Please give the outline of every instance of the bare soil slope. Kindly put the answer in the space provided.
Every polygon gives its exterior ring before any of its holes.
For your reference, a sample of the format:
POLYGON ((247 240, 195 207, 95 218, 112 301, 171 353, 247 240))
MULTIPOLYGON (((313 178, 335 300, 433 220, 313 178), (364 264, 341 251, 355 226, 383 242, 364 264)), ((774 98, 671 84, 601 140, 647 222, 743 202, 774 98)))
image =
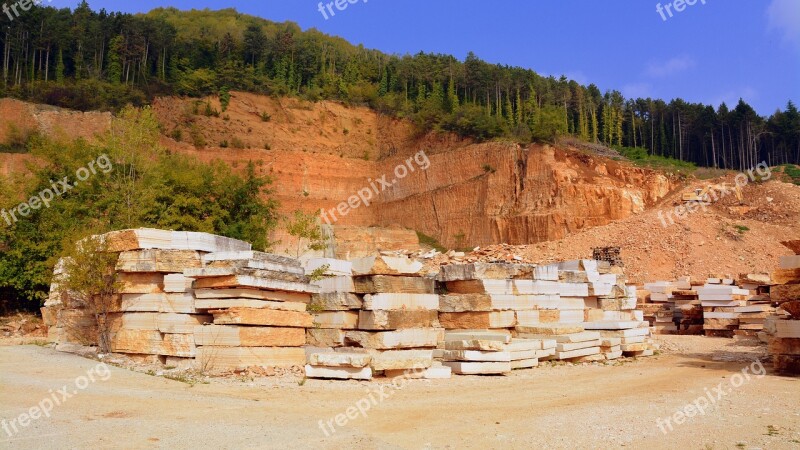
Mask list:
MULTIPOLYGON (((742 273, 768 273, 777 268, 779 256, 793 255, 780 241, 800 238, 800 186, 775 180, 763 183, 749 184, 743 189, 744 201, 742 207, 732 194, 709 206, 672 223, 666 213, 680 203, 681 192, 676 192, 654 208, 643 213, 602 226, 578 232, 560 240, 526 246, 489 246, 469 255, 464 259, 512 259, 516 256, 535 263, 591 257, 593 247, 618 246, 622 248, 622 257, 632 282, 645 282, 659 280, 672 280, 679 276, 690 275, 698 279, 718 274, 737 276, 742 273)), ((698 182, 686 188, 688 192, 706 182, 698 182)), ((435 263, 443 262, 448 258, 438 258, 435 263)))

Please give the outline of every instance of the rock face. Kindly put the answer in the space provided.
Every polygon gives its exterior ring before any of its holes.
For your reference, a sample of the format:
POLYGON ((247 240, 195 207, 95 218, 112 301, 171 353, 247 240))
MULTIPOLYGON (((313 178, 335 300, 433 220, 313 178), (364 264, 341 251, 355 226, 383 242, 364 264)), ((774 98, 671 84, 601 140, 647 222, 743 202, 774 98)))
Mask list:
MULTIPOLYGON (((414 249, 418 243, 414 231, 423 232, 450 248, 480 246, 494 243, 527 244, 559 239, 577 231, 636 215, 665 197, 677 185, 661 174, 567 148, 533 145, 525 147, 506 143, 473 144, 448 135, 434 134, 418 137, 409 123, 384 116, 366 108, 348 108, 332 102, 309 103, 234 92, 227 114, 231 120, 189 114, 191 99, 159 98, 152 107, 167 134, 183 126, 188 113, 211 147, 198 149, 189 144, 162 137, 163 146, 203 161, 221 160, 242 171, 253 160, 260 175, 271 175, 273 194, 284 214, 299 210, 313 212, 341 210, 331 222, 335 239, 334 255, 340 258, 365 256, 377 250, 414 249), (232 136, 241 136, 245 149, 212 147, 232 136), (371 189, 368 202, 358 201, 357 195, 371 189), (261 113, 269 113, 270 121, 262 120, 261 113), (348 202, 359 206, 344 209, 348 202)), ((20 127, 49 134, 58 134, 56 123, 68 124, 63 129, 71 136, 100 134, 110 123, 110 115, 40 108, 22 102, 6 101, 0 104, 0 111, 20 116, 20 127), (78 132, 84 124, 89 131, 78 132)), ((295 245, 287 236, 276 235, 271 238, 292 249, 295 245)), ((19 162, 0 159, 0 168, 13 166, 19 162)), ((213 106, 219 108, 217 99, 210 99, 213 106)))
MULTIPOLYGON (((668 178, 650 171, 622 165, 612 161, 571 151, 536 145, 526 148, 505 144, 479 144, 428 155, 431 164, 427 170, 414 172, 385 192, 382 203, 375 208, 379 224, 397 223, 438 238, 446 246, 469 246, 496 243, 525 244, 557 239, 584 228, 602 225, 640 213, 668 194, 673 186, 668 178)), ((390 173, 396 162, 386 160, 380 173, 390 173)))

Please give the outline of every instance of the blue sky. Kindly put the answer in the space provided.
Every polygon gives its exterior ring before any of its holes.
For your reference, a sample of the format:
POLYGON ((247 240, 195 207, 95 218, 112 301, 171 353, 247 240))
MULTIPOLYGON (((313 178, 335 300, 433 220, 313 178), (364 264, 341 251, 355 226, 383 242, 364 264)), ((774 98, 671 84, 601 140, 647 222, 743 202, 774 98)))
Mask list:
MULTIPOLYGON (((304 29, 316 28, 328 34, 341 36, 353 43, 395 54, 416 53, 420 51, 452 54, 462 60, 470 50, 489 62, 526 67, 547 75, 565 75, 583 84, 594 83, 602 90, 617 89, 627 95, 669 99, 681 97, 688 101, 717 105, 723 100, 733 107, 741 96, 763 115, 770 114, 791 100, 800 105, 800 0, 697 0, 694 6, 684 5, 683 11, 677 13, 671 0, 597 1, 573 0, 511 0, 494 2, 467 0, 353 0, 345 9, 326 19, 318 9, 319 1, 300 0, 237 2, 225 0, 88 0, 93 9, 105 8, 110 11, 144 12, 159 6, 173 6, 180 9, 203 8, 217 9, 233 7, 240 11, 275 21, 294 21, 304 29), (663 6, 665 20, 657 10, 657 4, 663 6), (665 10, 669 4, 672 17, 665 10)), ((78 0, 51 0, 53 7, 74 6, 78 0)))

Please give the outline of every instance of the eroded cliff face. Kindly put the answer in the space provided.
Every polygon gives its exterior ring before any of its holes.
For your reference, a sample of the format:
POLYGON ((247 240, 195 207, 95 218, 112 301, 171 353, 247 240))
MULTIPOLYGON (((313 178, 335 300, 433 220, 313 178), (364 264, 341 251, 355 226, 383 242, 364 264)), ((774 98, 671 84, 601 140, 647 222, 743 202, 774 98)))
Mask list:
MULTIPOLYGON (((398 223, 436 237, 446 246, 462 247, 498 243, 525 244, 557 239, 584 228, 602 225, 640 213, 664 197, 674 187, 665 176, 646 170, 569 150, 536 145, 524 148, 511 144, 478 144, 463 148, 429 153, 430 166, 427 170, 415 172, 384 193, 381 204, 375 208, 378 224, 398 223)), ((381 163, 380 173, 390 173, 397 163, 394 159, 381 163)))
MULTIPOLYGON (((261 174, 273 176, 272 194, 283 213, 332 211, 362 190, 378 185, 369 205, 350 209, 347 214, 327 214, 332 224, 339 226, 376 227, 404 227, 434 237, 447 247, 457 248, 500 243, 523 244, 559 239, 577 231, 602 225, 639 214, 662 199, 678 185, 659 173, 571 149, 537 145, 523 147, 508 143, 472 144, 449 135, 435 134, 415 136, 409 123, 385 117, 367 108, 345 106, 329 102, 310 103, 292 99, 276 99, 250 94, 234 93, 229 108, 218 117, 194 113, 195 99, 161 98, 152 105, 164 129, 163 146, 205 161, 219 159, 242 171, 251 160, 261 174), (191 132, 200 132, 208 147, 198 150, 188 140, 191 132), (221 141, 232 144, 236 138, 244 148, 220 148, 221 141), (399 178, 394 170, 401 165, 414 170, 399 178), (386 175, 387 186, 374 182, 386 175), (184 139, 172 139, 179 128, 184 139)), ((0 104, 3 117, 16 117, 15 126, 55 136, 65 132, 90 138, 109 126, 110 115, 95 113, 78 113, 3 99, 0 104)), ((1 165, 13 172, 18 155, 1 165)), ((218 99, 207 99, 211 107, 219 109, 218 99)))

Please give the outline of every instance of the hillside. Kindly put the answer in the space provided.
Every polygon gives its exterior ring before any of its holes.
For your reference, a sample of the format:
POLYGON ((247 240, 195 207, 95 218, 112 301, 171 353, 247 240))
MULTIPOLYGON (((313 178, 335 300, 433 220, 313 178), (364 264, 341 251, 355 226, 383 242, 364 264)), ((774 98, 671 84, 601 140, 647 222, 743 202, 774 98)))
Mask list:
MULTIPOLYGON (((289 98, 279 99, 234 91, 228 109, 219 115, 202 113, 206 104, 218 112, 221 106, 217 97, 200 100, 171 97, 159 98, 153 106, 164 134, 161 139, 163 146, 208 162, 219 159, 240 170, 254 160, 260 173, 273 176, 273 193, 284 215, 298 209, 313 213, 332 209, 395 168, 423 149, 429 163, 427 170, 417 170, 375 196, 368 207, 357 207, 333 225, 399 227, 421 232, 449 248, 484 247, 495 244, 526 245, 488 254, 516 255, 537 262, 590 256, 591 247, 613 245, 623 247, 623 257, 633 278, 640 281, 691 274, 701 278, 711 272, 762 272, 771 270, 778 255, 789 254, 778 242, 784 237, 800 235, 800 187, 778 181, 748 185, 744 191, 746 208, 736 208, 731 198, 664 229, 657 212, 674 208, 681 192, 706 184, 700 181, 688 186, 668 175, 573 148, 533 145, 525 147, 510 143, 477 143, 440 133, 416 134, 410 123, 384 116, 366 108, 347 107, 335 102, 311 103, 289 98), (199 149, 187 141, 200 138, 207 146, 199 149)), ((90 139, 103 130, 107 114, 73 112, 3 99, 0 107, 21 129, 51 135, 70 133, 90 139)), ((17 172, 30 155, 2 154, 2 167, 17 172)))
MULTIPOLYGON (((538 145, 522 146, 510 143, 474 143, 436 132, 417 137, 410 123, 388 118, 366 108, 348 108, 332 102, 313 103, 234 92, 228 109, 217 116, 202 113, 206 103, 219 111, 218 99, 197 101, 170 97, 157 99, 153 107, 165 136, 161 137, 164 147, 208 161, 219 159, 243 170, 248 161, 255 161, 259 172, 274 177, 274 195, 285 215, 299 209, 309 212, 330 211, 385 175, 391 181, 396 168, 418 154, 417 169, 375 194, 369 207, 359 207, 331 224, 386 227, 397 225, 426 234, 448 247, 468 247, 498 243, 526 244, 563 238, 568 234, 635 215, 654 205, 678 185, 674 180, 656 172, 567 148, 538 145), (206 147, 197 148, 185 140, 205 141, 206 147)), ((7 100, 2 102, 19 124, 37 124, 31 129, 49 136, 51 130, 41 125, 52 112, 41 112, 23 103, 7 100)), ((63 112, 62 128, 82 130, 85 137, 104 115, 63 112)))

